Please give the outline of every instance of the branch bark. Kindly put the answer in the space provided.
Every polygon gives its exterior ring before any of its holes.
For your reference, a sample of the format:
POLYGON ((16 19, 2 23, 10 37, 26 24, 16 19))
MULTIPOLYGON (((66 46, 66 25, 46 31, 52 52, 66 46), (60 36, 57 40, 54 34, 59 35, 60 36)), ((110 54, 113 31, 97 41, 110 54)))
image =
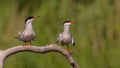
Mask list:
POLYGON ((53 52, 57 52, 63 55, 68 61, 73 68, 79 68, 79 66, 78 65, 69 53, 61 47, 55 44, 50 44, 50 45, 38 47, 39 46, 22 46, 22 45, 10 48, 5 50, 1 50, 0 53, 0 68, 4 68, 4 63, 8 56, 9 57, 11 55, 15 54, 15 53, 27 51, 37 53, 42 53, 53 52))

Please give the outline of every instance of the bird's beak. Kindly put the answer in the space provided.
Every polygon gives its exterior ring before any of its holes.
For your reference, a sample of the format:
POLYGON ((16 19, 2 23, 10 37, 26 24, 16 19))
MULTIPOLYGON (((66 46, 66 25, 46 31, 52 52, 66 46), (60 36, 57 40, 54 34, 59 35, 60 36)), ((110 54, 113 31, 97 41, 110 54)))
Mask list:
POLYGON ((34 19, 36 19, 40 17, 41 16, 34 16, 34 19))
POLYGON ((71 24, 75 24, 75 22, 70 22, 71 24))

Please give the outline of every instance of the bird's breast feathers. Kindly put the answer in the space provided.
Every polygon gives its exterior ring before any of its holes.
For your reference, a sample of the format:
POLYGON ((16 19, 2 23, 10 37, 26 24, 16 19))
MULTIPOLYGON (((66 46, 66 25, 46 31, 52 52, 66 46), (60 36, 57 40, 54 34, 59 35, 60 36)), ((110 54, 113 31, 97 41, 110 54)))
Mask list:
POLYGON ((28 36, 35 35, 35 34, 34 30, 28 30, 30 29, 26 30, 22 33, 26 36, 28 36))
POLYGON ((62 33, 62 38, 67 39, 71 39, 72 37, 73 36, 69 33, 62 33))

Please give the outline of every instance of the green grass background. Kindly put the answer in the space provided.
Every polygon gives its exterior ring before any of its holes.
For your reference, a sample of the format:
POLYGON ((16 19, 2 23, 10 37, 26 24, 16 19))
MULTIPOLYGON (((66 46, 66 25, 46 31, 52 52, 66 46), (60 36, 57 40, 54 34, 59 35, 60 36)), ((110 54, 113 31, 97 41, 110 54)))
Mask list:
MULTIPOLYGON (((75 53, 73 54, 72 55, 81 68, 120 68, 120 26, 119 22, 120 14, 119 4, 120 4, 119 0, 0 0, 0 49, 4 50, 5 49, 23 44, 23 42, 21 42, 13 38, 13 37, 17 36, 18 32, 23 30, 25 25, 24 24, 24 19, 28 16, 34 16, 38 15, 41 17, 35 21, 34 20, 33 26, 36 32, 36 37, 37 35, 36 41, 33 42, 34 45, 39 46, 44 46, 48 44, 55 43, 56 38, 58 34, 62 31, 62 23, 67 20, 70 20, 76 22, 74 25, 71 25, 71 31, 75 39, 76 43, 74 50, 75 53)), ((5 68, 72 68, 64 57, 57 53, 38 54, 29 52, 21 52, 23 53, 18 53, 9 57, 6 61, 5 64, 5 68)))

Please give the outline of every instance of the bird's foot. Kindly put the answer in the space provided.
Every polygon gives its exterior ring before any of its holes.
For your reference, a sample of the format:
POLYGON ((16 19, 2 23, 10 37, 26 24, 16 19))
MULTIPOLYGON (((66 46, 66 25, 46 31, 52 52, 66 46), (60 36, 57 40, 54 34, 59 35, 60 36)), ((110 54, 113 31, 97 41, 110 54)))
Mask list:
POLYGON ((32 44, 28 44, 28 46, 32 46, 32 44))
POLYGON ((70 54, 72 54, 73 51, 71 50, 65 50, 70 54))
POLYGON ((22 46, 32 46, 32 44, 25 44, 22 46))

